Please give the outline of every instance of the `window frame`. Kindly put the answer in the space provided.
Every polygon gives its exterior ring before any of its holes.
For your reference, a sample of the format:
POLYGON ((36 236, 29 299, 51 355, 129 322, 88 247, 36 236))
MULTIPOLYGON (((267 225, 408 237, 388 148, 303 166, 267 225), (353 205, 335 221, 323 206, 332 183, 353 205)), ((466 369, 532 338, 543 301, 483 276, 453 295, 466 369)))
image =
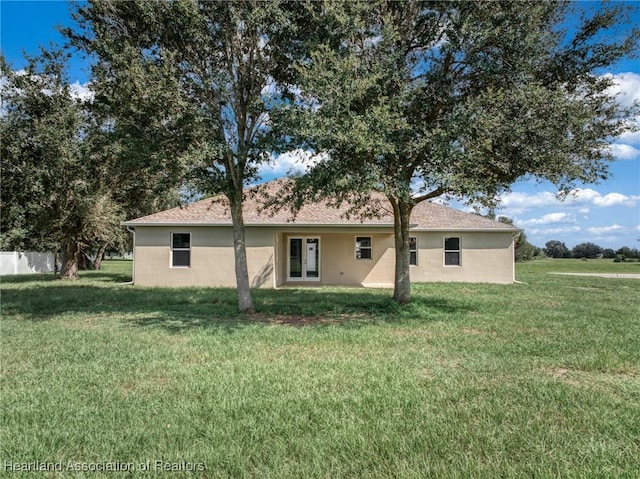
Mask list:
POLYGON ((191 267, 191 261, 192 239, 192 232, 181 232, 177 231, 170 233, 170 248, 171 252, 170 257, 170 268, 175 268, 182 269, 191 267), (189 235, 189 247, 187 248, 174 247, 174 235, 189 235), (174 265, 174 251, 183 252, 188 252, 188 265, 174 265))
POLYGON ((460 236, 449 236, 447 237, 443 237, 443 265, 446 267, 458 267, 462 266, 462 253, 461 255, 462 247, 462 240, 460 236), (458 261, 454 264, 447 264, 447 253, 457 253, 458 257, 458 261), (447 239, 458 239, 458 249, 447 249, 447 239))
POLYGON ((418 266, 418 247, 417 236, 410 236, 409 239, 409 265, 412 266, 418 266), (415 252, 415 260, 413 263, 411 259, 413 257, 410 255, 415 252), (411 248, 411 242, 412 238, 414 241, 414 249, 411 248))
POLYGON ((373 260, 373 236, 355 236, 354 243, 354 258, 357 260, 373 260), (369 246, 358 246, 358 239, 364 239, 369 238, 369 246), (362 250, 369 250, 369 257, 362 257, 362 250), (358 253, 360 250, 360 257, 358 257, 358 253))

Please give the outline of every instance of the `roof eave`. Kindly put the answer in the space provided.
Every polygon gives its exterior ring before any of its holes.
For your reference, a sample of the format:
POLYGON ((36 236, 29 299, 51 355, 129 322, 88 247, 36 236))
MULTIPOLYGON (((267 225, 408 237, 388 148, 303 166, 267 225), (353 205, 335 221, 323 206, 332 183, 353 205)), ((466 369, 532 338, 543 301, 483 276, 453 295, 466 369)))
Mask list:
MULTIPOLYGON (((284 223, 245 223, 245 227, 320 227, 343 228, 392 228, 395 226, 391 223, 306 223, 286 222, 284 223)), ((233 223, 227 222, 223 223, 201 222, 145 222, 120 222, 121 226, 132 227, 231 227, 233 223)), ((421 227, 416 224, 411 224, 410 230, 416 232, 489 232, 515 233, 524 231, 522 229, 514 228, 439 228, 421 227)))
MULTIPOLYGON (((292 222, 278 223, 251 223, 245 222, 245 227, 335 227, 341 227, 350 228, 354 227, 361 228, 367 227, 384 228, 393 228, 393 223, 303 223, 292 222)), ((157 227, 231 227, 233 223, 227 222, 223 223, 203 222, 129 222, 120 222, 120 226, 137 227, 146 227, 150 226, 157 227)))
POLYGON ((419 227, 411 228, 412 231, 437 232, 489 232, 516 233, 524 231, 524 230, 517 228, 461 228, 457 227, 453 228, 439 228, 419 227))

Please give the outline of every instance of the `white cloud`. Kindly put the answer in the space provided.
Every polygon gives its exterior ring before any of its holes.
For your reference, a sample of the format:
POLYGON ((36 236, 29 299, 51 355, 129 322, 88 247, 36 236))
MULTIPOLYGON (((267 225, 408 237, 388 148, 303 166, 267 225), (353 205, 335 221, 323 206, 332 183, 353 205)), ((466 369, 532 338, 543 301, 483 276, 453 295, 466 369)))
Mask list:
POLYGON ((563 212, 552 213, 546 214, 540 218, 535 218, 535 219, 519 221, 517 226, 527 227, 525 226, 540 225, 563 223, 575 223, 576 221, 575 217, 569 213, 563 212))
POLYGON ((626 144, 636 145, 640 144, 640 130, 636 131, 627 131, 621 134, 618 138, 618 139, 622 141, 626 144))
POLYGON ((599 236, 619 232, 624 232, 628 229, 624 226, 615 224, 610 226, 596 227, 591 227, 587 228, 587 232, 592 235, 599 236))
POLYGON ((531 194, 520 192, 511 192, 506 194, 501 197, 501 206, 511 215, 521 214, 531 210, 544 207, 579 206, 583 209, 589 205, 603 207, 618 206, 635 207, 640 199, 640 195, 625 195, 620 193, 614 192, 603 195, 597 191, 590 188, 578 188, 562 201, 554 193, 546 191, 531 194))
POLYGON ((640 74, 629 72, 612 75, 610 73, 603 75, 607 78, 613 79, 614 85, 609 88, 609 92, 616 95, 618 103, 623 106, 628 107, 632 106, 635 101, 640 102, 640 74))
POLYGON ((555 205, 560 204, 554 193, 548 192, 541 192, 533 194, 530 194, 518 192, 509 192, 500 198, 502 206, 508 208, 532 208, 555 205))
POLYGON ((77 81, 70 85, 70 91, 73 98, 79 99, 84 102, 85 101, 89 101, 89 102, 93 101, 94 97, 94 93, 89 87, 89 83, 81 84, 77 81))
POLYGON ((621 206, 634 207, 640 199, 640 196, 628 196, 623 194, 617 193, 610 193, 604 196, 600 196, 593 199, 593 205, 607 207, 620 205, 621 206))
MULTIPOLYGON (((449 202, 446 198, 442 197, 437 197, 430 200, 428 200, 434 203, 446 206, 449 206, 449 202)), ((463 207, 462 210, 468 212, 472 212, 474 208, 468 207, 463 207)))
POLYGON ((303 173, 310 167, 316 164, 325 157, 321 155, 315 155, 308 151, 298 149, 284 153, 272 158, 270 162, 263 164, 260 169, 260 175, 264 177, 280 177, 288 174, 303 173))
MULTIPOLYGON (((617 103, 626 108, 633 106, 635 103, 640 104, 640 74, 632 72, 614 74, 605 74, 604 77, 612 79, 614 83, 613 86, 608 89, 608 93, 615 95, 617 103)), ((640 144, 640 131, 628 131, 623 133, 619 136, 619 140, 625 143, 624 147, 640 144)), ((634 159, 640 157, 640 152, 636 149, 630 151, 627 147, 622 150, 616 149, 614 144, 613 153, 616 158, 623 159, 634 159), (625 155, 634 154, 631 158, 625 155)), ((630 125, 640 126, 640 116, 637 116, 630 121, 630 125)))
POLYGON ((640 158, 640 150, 630 145, 626 144, 612 144, 608 147, 615 159, 622 160, 630 160, 640 158))
POLYGON ((603 196, 597 191, 589 188, 578 188, 573 190, 570 194, 566 199, 565 203, 571 204, 578 203, 594 203, 603 196))
POLYGON ((527 234, 538 235, 545 235, 545 236, 561 234, 570 233, 575 233, 581 231, 581 228, 578 226, 565 226, 567 227, 545 228, 541 228, 543 229, 537 228, 526 230, 527 234))
MULTIPOLYGON (((90 88, 90 84, 88 82, 80 85, 79 81, 76 81, 69 85, 70 97, 78 99, 82 101, 93 101, 95 94, 90 88)), ((5 75, 0 75, 0 92, 7 88, 7 79, 5 75)), ((38 75, 32 75, 31 80, 35 82, 45 83, 46 77, 38 75)), ((23 76, 27 74, 27 70, 22 69, 13 72, 17 76, 23 76)), ((46 95, 50 96, 54 92, 49 88, 42 88, 42 92, 46 95)), ((23 90, 14 90, 14 92, 21 93, 23 90)))

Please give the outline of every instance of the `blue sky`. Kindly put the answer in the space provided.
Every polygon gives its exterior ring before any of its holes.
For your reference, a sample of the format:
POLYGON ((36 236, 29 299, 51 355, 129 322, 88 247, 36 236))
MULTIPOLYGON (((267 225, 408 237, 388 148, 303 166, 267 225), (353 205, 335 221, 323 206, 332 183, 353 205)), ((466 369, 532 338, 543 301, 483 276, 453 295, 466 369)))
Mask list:
MULTIPOLYGON (((590 241, 605 247, 617 248, 624 245, 640 248, 640 131, 617 139, 612 146, 616 159, 611 165, 609 180, 596 185, 579 185, 575 195, 562 202, 556 199, 553 185, 545 182, 523 181, 514 185, 513 191, 502 198, 502 207, 496 214, 512 217, 517 225, 525 229, 530 242, 541 247, 549 240, 560 240, 570 247, 582 242, 590 241)), ((54 27, 59 24, 70 25, 69 2, 57 1, 26 1, 0 0, 0 45, 5 56, 16 70, 25 65, 21 53, 36 54, 40 45, 48 46, 50 42, 63 43, 63 39, 54 27)), ((622 62, 603 74, 612 75, 616 81, 619 101, 627 104, 634 101, 640 101, 640 60, 622 62)), ((294 155, 284 155, 279 163, 265 169, 263 175, 266 179, 281 176, 291 169, 301 168, 294 155)), ((89 67, 78 57, 71 62, 70 83, 77 82, 80 90, 86 85, 89 75, 89 67)), ((640 12, 634 12, 634 22, 640 26, 640 12)), ((640 2, 635 5, 640 9, 640 2)))

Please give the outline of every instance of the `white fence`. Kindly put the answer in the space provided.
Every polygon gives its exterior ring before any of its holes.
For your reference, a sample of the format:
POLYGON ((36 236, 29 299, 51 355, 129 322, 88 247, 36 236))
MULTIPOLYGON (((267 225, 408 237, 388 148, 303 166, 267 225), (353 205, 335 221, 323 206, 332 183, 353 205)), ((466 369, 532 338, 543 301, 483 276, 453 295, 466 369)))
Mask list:
POLYGON ((55 267, 54 253, 18 252, 13 252, 0 252, 0 275, 43 273, 53 272, 55 267))

